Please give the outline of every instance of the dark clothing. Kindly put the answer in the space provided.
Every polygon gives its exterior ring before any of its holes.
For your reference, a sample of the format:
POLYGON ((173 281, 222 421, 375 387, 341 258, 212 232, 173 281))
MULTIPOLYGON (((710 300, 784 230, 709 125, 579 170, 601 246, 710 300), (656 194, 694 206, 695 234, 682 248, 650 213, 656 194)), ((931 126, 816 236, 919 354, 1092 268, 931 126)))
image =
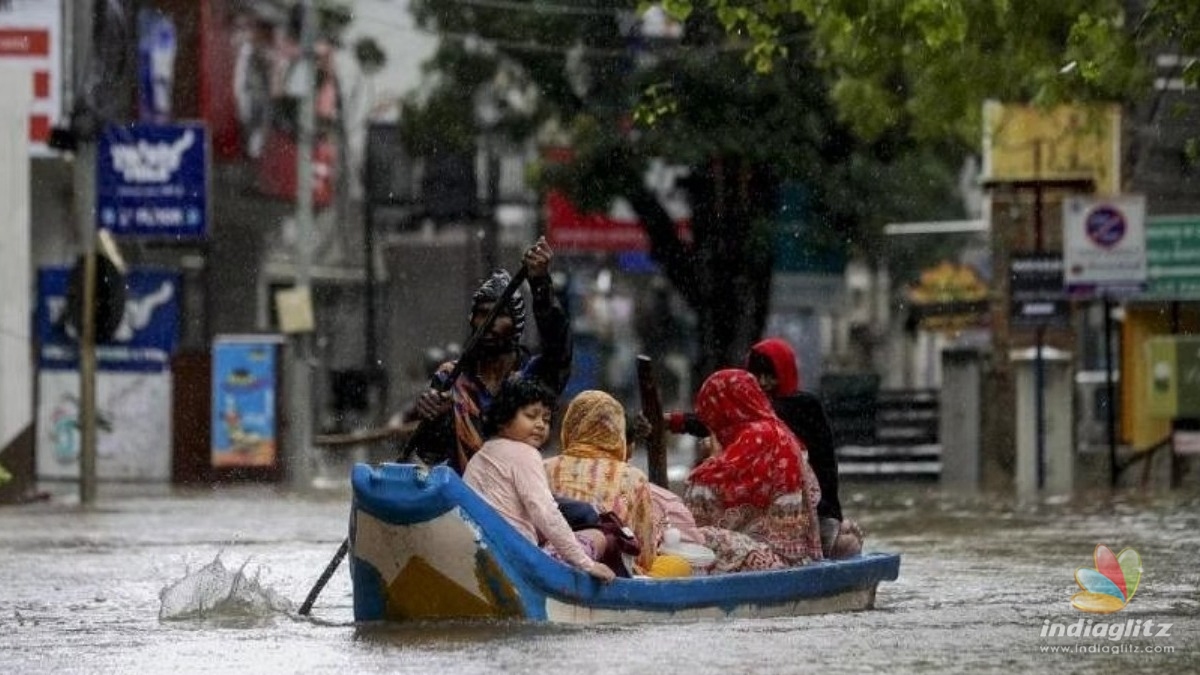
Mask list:
MULTIPOLYGON (((832 429, 820 398, 811 392, 797 391, 789 395, 771 399, 775 413, 804 444, 808 452, 808 461, 814 472, 821 490, 821 498, 817 507, 818 518, 843 519, 838 492, 838 469, 832 429)), ((709 431, 694 413, 684 413, 679 423, 672 423, 672 431, 685 433, 699 437, 708 437, 709 431)))
MULTIPOLYGON (((452 364, 445 364, 435 376, 433 387, 453 393, 454 405, 448 412, 436 418, 422 422, 409 443, 419 458, 427 464, 447 462, 461 475, 467 463, 483 442, 482 416, 492 401, 492 395, 468 363, 454 384, 447 381, 452 364)), ((519 374, 523 377, 536 379, 557 394, 561 394, 571 375, 572 343, 569 320, 554 293, 549 278, 529 278, 534 318, 538 328, 540 353, 535 355, 523 346, 519 348, 519 357, 511 374, 519 374)))

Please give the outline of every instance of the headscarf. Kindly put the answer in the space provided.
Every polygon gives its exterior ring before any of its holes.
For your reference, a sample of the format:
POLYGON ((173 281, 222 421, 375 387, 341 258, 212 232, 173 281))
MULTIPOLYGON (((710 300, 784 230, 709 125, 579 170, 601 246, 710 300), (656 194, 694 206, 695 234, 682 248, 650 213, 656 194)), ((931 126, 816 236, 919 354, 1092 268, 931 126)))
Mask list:
POLYGON ((778 496, 800 491, 804 486, 803 464, 807 461, 805 447, 774 413, 767 397, 749 372, 739 369, 725 369, 713 373, 700 388, 696 400, 696 411, 701 420, 712 432, 723 448, 720 454, 706 460, 690 474, 689 482, 709 486, 727 508, 745 504, 765 508, 778 496))
MULTIPOLYGON (((480 305, 497 302, 512 279, 511 275, 505 270, 497 268, 479 287, 472 296, 472 314, 480 305)), ((522 295, 519 291, 513 294, 502 311, 512 319, 514 328, 513 337, 514 344, 520 341, 526 321, 525 303, 522 295)))
POLYGON ((560 437, 563 454, 579 457, 606 458, 622 461, 627 459, 625 415, 622 405, 608 393, 596 390, 588 390, 580 393, 570 402, 562 420, 560 437))
POLYGON ((773 396, 788 396, 796 392, 801 387, 801 378, 795 354, 790 344, 781 338, 767 338, 752 346, 747 361, 747 369, 757 373, 757 369, 752 363, 757 360, 765 361, 776 378, 777 383, 775 389, 769 393, 773 396))
POLYGON ((609 394, 596 390, 586 390, 573 398, 562 418, 560 436, 562 450, 560 456, 547 460, 546 465, 551 490, 557 495, 589 502, 600 511, 613 511, 633 530, 642 547, 637 562, 642 571, 647 571, 657 555, 658 533, 649 481, 643 471, 626 463, 625 414, 623 406, 609 394))

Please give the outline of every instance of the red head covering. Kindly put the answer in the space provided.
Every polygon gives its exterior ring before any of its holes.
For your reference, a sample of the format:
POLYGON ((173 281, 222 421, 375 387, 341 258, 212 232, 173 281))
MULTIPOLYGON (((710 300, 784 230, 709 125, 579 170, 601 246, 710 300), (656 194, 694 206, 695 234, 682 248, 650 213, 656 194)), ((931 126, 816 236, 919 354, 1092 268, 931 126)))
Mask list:
POLYGON ((777 386, 771 394, 775 396, 788 396, 798 391, 801 385, 801 378, 794 351, 788 342, 782 339, 771 337, 763 340, 752 346, 750 351, 752 355, 757 354, 762 356, 769 360, 773 367, 773 371, 777 380, 777 386))
POLYGON ((703 384, 696 398, 696 412, 723 447, 720 454, 705 461, 690 474, 689 481, 710 487, 727 507, 747 504, 765 508, 778 496, 799 491, 804 486, 802 463, 807 461, 804 446, 774 413, 767 397, 749 372, 739 369, 725 369, 712 374, 703 384))

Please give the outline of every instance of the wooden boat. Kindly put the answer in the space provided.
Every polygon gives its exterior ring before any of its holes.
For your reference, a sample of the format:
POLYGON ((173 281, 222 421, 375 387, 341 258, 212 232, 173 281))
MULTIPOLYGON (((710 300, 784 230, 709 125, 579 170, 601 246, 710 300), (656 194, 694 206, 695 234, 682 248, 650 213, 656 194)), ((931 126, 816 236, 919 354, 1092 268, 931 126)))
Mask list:
POLYGON ((396 621, 443 618, 509 618, 566 623, 587 623, 734 616, 781 616, 872 609, 878 583, 898 578, 899 555, 877 553, 790 569, 669 579, 618 579, 605 585, 544 553, 521 535, 448 467, 425 468, 406 464, 358 465, 352 471, 353 502, 349 535, 354 614, 357 621, 396 621))

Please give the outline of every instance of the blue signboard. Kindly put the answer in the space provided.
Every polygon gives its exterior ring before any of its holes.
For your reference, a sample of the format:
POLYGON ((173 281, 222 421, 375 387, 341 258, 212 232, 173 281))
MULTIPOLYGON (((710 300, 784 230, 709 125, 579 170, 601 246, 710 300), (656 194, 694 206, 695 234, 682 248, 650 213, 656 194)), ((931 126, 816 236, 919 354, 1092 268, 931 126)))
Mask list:
POLYGON ((250 467, 272 467, 276 462, 277 443, 276 404, 276 371, 280 341, 277 336, 219 336, 214 342, 212 350, 212 384, 211 463, 216 468, 250 467))
POLYGON ((164 125, 130 124, 107 127, 99 139, 97 151, 97 225, 116 234, 176 238, 201 238, 205 236, 207 220, 207 134, 202 124, 180 124, 164 125))
MULTIPOLYGON (((126 276, 126 300, 122 319, 110 341, 96 346, 98 369, 112 371, 159 372, 169 368, 169 361, 178 341, 180 314, 180 274, 166 270, 132 269, 126 276)), ((38 338, 39 367, 48 370, 74 370, 78 368, 78 336, 72 333, 64 320, 70 271, 68 267, 46 267, 38 270, 38 300, 35 319, 38 338)))

